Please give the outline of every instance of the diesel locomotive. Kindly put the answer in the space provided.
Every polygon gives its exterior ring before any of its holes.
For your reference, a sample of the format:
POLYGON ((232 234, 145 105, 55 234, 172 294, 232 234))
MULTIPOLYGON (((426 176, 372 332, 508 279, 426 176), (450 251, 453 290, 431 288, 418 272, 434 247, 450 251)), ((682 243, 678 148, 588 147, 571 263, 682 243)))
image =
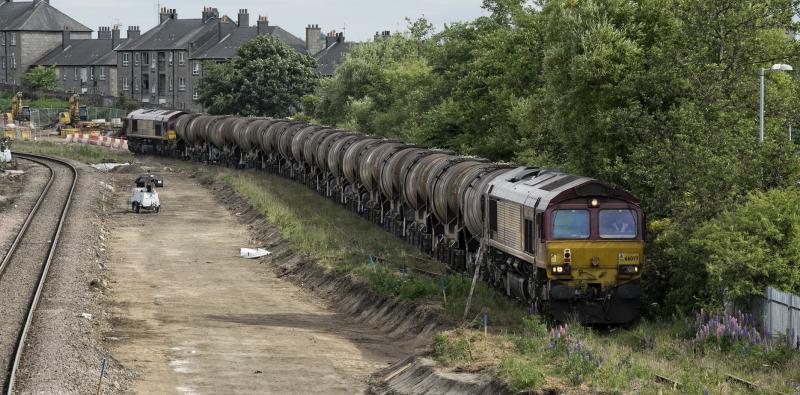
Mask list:
POLYGON ((625 190, 601 181, 546 169, 491 162, 487 160, 358 133, 286 119, 204 115, 177 111, 144 109, 131 112, 124 122, 130 150, 234 167, 261 169, 296 180, 345 206, 437 258, 450 270, 472 274, 479 264, 481 278, 510 296, 536 305, 559 321, 576 318, 586 324, 624 324, 638 319, 641 291, 640 278, 644 261, 644 216, 638 200, 625 190))

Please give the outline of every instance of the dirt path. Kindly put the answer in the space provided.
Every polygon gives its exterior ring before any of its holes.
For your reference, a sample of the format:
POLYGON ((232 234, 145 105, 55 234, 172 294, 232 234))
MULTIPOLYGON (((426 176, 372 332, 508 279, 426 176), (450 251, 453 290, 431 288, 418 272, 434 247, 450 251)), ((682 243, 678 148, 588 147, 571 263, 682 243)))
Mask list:
MULTIPOLYGON (((288 282, 277 278, 267 265, 238 257, 238 248, 250 245, 246 230, 227 210, 215 203, 208 191, 187 176, 166 174, 164 189, 159 190, 163 206, 160 214, 128 214, 126 191, 120 194, 113 219, 115 229, 109 245, 113 333, 109 334, 113 356, 125 366, 140 371, 140 378, 133 383, 132 393, 357 393, 365 391, 367 375, 408 354, 370 329, 346 322, 344 317, 326 308, 324 303, 288 282)), ((134 175, 117 176, 124 180, 134 175)))

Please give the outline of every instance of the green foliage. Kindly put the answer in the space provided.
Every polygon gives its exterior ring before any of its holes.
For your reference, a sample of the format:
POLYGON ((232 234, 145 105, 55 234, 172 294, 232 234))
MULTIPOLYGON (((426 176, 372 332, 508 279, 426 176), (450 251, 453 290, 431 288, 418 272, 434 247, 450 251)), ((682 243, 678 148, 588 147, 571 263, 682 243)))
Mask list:
POLYGON ((28 70, 23 76, 23 83, 25 87, 32 90, 49 91, 53 91, 57 89, 56 74, 56 70, 55 66, 35 66, 28 70))
MULTIPOLYGON (((490 15, 451 25, 436 33, 424 18, 410 23, 407 32, 359 46, 307 102, 308 114, 326 123, 500 160, 512 160, 531 165, 554 167, 619 184, 639 197, 650 221, 644 284, 647 301, 665 305, 661 313, 687 310, 720 299, 704 285, 708 278, 702 245, 692 242, 697 228, 744 201, 748 193, 788 187, 800 178, 800 161, 796 144, 786 144, 786 125, 799 123, 793 103, 800 92, 798 79, 786 73, 768 73, 766 84, 766 144, 757 144, 758 70, 777 62, 800 65, 800 44, 785 32, 796 31, 793 0, 650 0, 634 2, 619 0, 556 0, 537 2, 535 7, 519 0, 486 0, 483 5, 490 15)), ((766 262, 748 262, 757 268, 766 262)))
POLYGON ((740 300, 763 293, 764 288, 769 285, 793 293, 800 293, 800 203, 800 189, 790 188, 751 193, 743 205, 735 207, 696 229, 690 243, 706 260, 708 285, 715 299, 725 296, 735 300, 740 300))
POLYGON ((301 98, 316 88, 319 76, 316 72, 316 62, 309 56, 301 54, 276 38, 269 36, 258 36, 240 47, 236 57, 226 63, 207 62, 203 65, 204 71, 199 90, 200 101, 211 114, 237 114, 245 116, 262 116, 285 117, 300 111, 301 98))
POLYGON ((369 279, 373 287, 378 293, 388 296, 396 296, 405 299, 411 300, 435 296, 439 294, 439 290, 436 284, 428 279, 424 279, 397 273, 393 270, 383 267, 373 266, 375 267, 365 267, 360 271, 365 277, 369 279))
POLYGON ((499 365, 499 372, 501 376, 505 378, 511 390, 515 393, 522 392, 531 389, 540 389, 546 382, 546 375, 544 370, 541 365, 541 362, 533 361, 524 357, 514 356, 508 356, 501 361, 499 365))
POLYGON ((433 353, 434 357, 439 363, 451 366, 472 359, 470 348, 470 341, 473 340, 463 336, 460 333, 453 339, 442 333, 438 333, 434 335, 433 344, 433 353))

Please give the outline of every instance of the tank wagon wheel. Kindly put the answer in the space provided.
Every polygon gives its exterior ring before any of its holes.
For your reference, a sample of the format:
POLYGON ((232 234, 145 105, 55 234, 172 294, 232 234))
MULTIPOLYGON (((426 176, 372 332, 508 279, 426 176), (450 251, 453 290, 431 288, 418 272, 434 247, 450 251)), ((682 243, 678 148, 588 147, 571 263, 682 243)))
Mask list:
POLYGON ((132 203, 132 210, 133 212, 138 214, 140 211, 140 206, 137 202, 133 202, 135 203, 132 203))

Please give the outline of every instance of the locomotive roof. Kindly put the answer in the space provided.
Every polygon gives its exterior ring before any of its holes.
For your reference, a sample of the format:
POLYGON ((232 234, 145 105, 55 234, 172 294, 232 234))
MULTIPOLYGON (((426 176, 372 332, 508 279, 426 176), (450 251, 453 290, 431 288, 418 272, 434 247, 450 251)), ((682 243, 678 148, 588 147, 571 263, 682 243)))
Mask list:
POLYGON ((140 109, 132 112, 128 115, 128 119, 142 120, 167 121, 185 113, 182 111, 171 110, 149 109, 140 109))
POLYGON ((574 197, 613 197, 637 204, 639 203, 632 195, 618 187, 592 178, 573 175, 546 169, 523 167, 517 167, 498 177, 491 183, 492 187, 490 196, 518 203, 530 207, 536 206, 537 211, 543 211, 552 204, 574 197))

